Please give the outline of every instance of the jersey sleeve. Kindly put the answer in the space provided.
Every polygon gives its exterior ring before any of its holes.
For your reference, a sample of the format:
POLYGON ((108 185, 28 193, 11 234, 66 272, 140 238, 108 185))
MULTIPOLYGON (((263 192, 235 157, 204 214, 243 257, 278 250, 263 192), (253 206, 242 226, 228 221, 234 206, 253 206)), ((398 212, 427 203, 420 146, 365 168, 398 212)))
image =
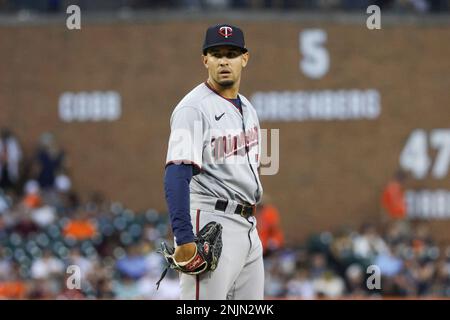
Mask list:
POLYGON ((170 123, 171 131, 169 139, 166 161, 166 166, 171 163, 180 164, 192 164, 198 173, 202 169, 203 151, 203 134, 205 125, 202 113, 194 107, 183 107, 182 108, 175 110, 172 115, 170 123))

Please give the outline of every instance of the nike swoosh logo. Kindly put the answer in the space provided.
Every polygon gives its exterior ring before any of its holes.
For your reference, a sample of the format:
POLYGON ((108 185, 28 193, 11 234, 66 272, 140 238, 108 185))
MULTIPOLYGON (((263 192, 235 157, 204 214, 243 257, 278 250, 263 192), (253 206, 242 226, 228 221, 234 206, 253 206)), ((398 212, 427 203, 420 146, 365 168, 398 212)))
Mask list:
POLYGON ((219 116, 215 116, 215 120, 218 121, 220 120, 222 116, 224 116, 225 113, 223 113, 219 116))

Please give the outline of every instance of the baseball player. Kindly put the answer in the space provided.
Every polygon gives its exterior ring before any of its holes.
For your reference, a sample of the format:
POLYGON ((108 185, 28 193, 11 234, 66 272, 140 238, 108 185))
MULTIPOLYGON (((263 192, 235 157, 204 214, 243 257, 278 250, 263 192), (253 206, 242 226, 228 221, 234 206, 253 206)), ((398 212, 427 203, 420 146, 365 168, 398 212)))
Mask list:
POLYGON ((171 132, 169 140, 165 173, 165 191, 176 248, 173 256, 179 266, 190 264, 196 255, 195 234, 208 223, 213 221, 221 224, 223 228, 222 238, 223 244, 221 257, 215 270, 198 275, 191 275, 180 273, 181 299, 263 299, 264 287, 264 273, 261 242, 256 229, 255 206, 260 200, 263 192, 258 173, 260 162, 260 126, 255 109, 245 97, 239 93, 242 71, 249 61, 249 54, 245 45, 243 31, 239 28, 225 23, 207 28, 203 46, 203 64, 208 72, 208 79, 197 86, 180 101, 174 110, 170 120, 171 132))

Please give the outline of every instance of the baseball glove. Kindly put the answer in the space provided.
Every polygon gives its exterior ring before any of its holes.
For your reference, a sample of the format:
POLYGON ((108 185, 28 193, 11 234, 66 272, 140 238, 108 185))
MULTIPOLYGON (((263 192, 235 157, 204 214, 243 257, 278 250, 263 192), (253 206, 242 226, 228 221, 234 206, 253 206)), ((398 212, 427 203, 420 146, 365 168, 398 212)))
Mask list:
POLYGON ((196 252, 192 258, 189 261, 180 263, 176 261, 173 255, 175 250, 164 242, 161 243, 161 249, 157 251, 163 255, 168 264, 166 268, 163 272, 160 279, 156 284, 158 289, 160 283, 164 278, 169 268, 191 275, 196 275, 215 270, 217 266, 222 250, 222 225, 216 222, 210 222, 202 228, 195 237, 194 241, 196 245, 196 252))

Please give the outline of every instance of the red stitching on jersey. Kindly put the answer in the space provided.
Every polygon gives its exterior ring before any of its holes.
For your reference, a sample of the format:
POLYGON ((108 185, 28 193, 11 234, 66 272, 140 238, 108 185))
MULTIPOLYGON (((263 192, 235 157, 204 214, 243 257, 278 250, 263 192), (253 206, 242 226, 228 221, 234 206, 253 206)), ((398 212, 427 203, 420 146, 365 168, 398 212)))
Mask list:
MULTIPOLYGON (((199 275, 196 275, 196 300, 199 300, 200 282, 199 275)), ((201 210, 197 209, 196 220, 196 233, 197 235, 199 231, 200 215, 200 211, 201 210)))

